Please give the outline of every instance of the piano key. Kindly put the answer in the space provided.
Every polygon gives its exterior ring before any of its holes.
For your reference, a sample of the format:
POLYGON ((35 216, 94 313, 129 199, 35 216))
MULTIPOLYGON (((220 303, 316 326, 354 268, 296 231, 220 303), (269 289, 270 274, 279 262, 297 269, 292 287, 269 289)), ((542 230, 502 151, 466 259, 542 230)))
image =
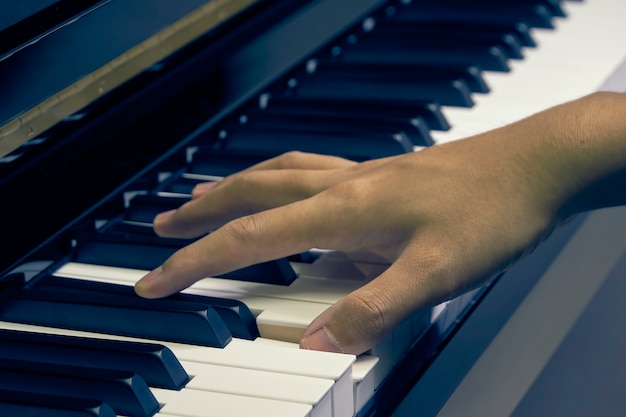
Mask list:
MULTIPOLYGON (((158 237, 151 229, 144 226, 125 223, 115 223, 99 231, 76 237, 77 243, 74 253, 74 259, 79 262, 138 269, 151 270, 159 266, 178 250, 194 241, 189 239, 179 239, 158 237)), ((297 276, 287 259, 279 259, 260 263, 229 272, 220 275, 221 278, 257 282, 262 282, 279 285, 289 285, 297 276)))
POLYGON ((285 348, 281 349, 275 346, 269 346, 239 339, 235 339, 224 349, 196 349, 190 346, 174 347, 174 351, 179 359, 194 362, 219 364, 225 366, 229 366, 307 376, 333 380, 333 416, 351 416, 354 411, 354 399, 351 366, 355 359, 353 355, 335 354, 324 352, 285 348))
MULTIPOLYGON (((377 20, 375 29, 372 33, 377 37, 382 37, 393 43, 399 38, 419 39, 425 41, 433 40, 453 42, 459 45, 470 44, 470 45, 497 46, 503 50, 507 59, 519 59, 523 58, 522 47, 522 43, 515 33, 491 30, 483 26, 470 29, 457 26, 432 24, 418 24, 405 20, 398 21, 390 19, 385 19, 381 20, 377 20)), ((367 39, 369 32, 367 32, 359 38, 367 39)))
POLYGON ((0 359, 0 389, 17 390, 22 392, 55 396, 77 397, 85 399, 98 399, 108 404, 118 414, 141 417, 149 417, 159 410, 159 404, 143 380, 138 376, 130 372, 64 365, 62 366, 22 359, 16 359, 8 360, 0 359))
POLYGON ((125 214, 125 220, 133 222, 148 223, 152 223, 155 216, 160 213, 171 210, 176 209, 185 203, 191 200, 189 197, 163 197, 155 195, 142 195, 140 194, 133 197, 130 201, 125 214))
POLYGON ((189 377, 171 351, 164 346, 156 344, 91 339, 5 330, 0 330, 0 358, 7 359, 18 359, 23 358, 61 365, 69 365, 129 371, 138 374, 151 386, 173 389, 179 389, 189 381, 189 377))
POLYGON ((219 315, 210 307, 204 304, 178 302, 169 300, 149 300, 136 297, 132 299, 108 295, 83 292, 77 295, 75 291, 64 293, 42 289, 14 290, 6 290, 1 294, 3 307, 0 313, 1 320, 50 326, 54 326, 112 334, 128 335, 150 339, 176 341, 209 346, 224 347, 231 340, 231 334, 219 315))
MULTIPOLYGON (((238 300, 220 297, 200 296, 179 293, 165 298, 169 300, 205 304, 214 309, 220 316, 234 337, 252 340, 259 336, 254 317, 244 302, 238 300)), ((54 276, 45 276, 37 279, 36 286, 39 290, 43 288, 67 292, 74 290, 92 292, 92 293, 117 295, 121 297, 136 298, 136 294, 131 286, 98 281, 81 280, 54 276)))
POLYGON ((0 415, 5 416, 13 416, 26 417, 30 416, 45 417, 116 417, 116 415, 109 405, 98 400, 85 399, 73 397, 66 397, 33 393, 25 393, 16 389, 0 389, 0 415))
MULTIPOLYGON (((389 374, 384 374, 379 364, 380 358, 371 354, 367 353, 358 356, 352 367, 352 371, 354 384, 355 406, 355 410, 361 410, 373 396, 381 381, 386 378, 389 374)), ((299 344, 286 342, 271 339, 263 338, 258 340, 258 343, 262 343, 271 346, 285 347, 293 349, 299 349, 299 344)))
POLYGON ((224 134, 226 139, 223 143, 223 149, 232 152, 257 153, 264 154, 270 153, 276 155, 295 150, 306 152, 340 156, 355 160, 366 160, 402 154, 412 151, 412 143, 403 135, 386 135, 363 133, 358 134, 339 132, 312 133, 299 131, 287 131, 264 129, 249 129, 242 128, 223 132, 219 135, 224 134))
POLYGON ((208 181, 203 179, 186 177, 184 174, 174 176, 163 182, 156 190, 157 195, 163 196, 166 195, 184 195, 191 196, 194 187, 200 183, 207 182, 214 182, 212 181, 208 181))
POLYGON ((0 279, 0 294, 4 290, 10 288, 22 288, 25 283, 25 278, 24 273, 18 272, 16 273, 11 273, 5 276, 0 279))
MULTIPOLYGON (((416 65, 437 64, 468 66, 475 65, 485 70, 506 72, 510 70, 505 51, 500 46, 463 46, 450 42, 435 42, 427 41, 421 42, 408 39, 404 41, 390 43, 388 39, 382 38, 376 38, 372 37, 344 47, 336 59, 347 62, 363 62, 395 64, 404 63, 416 65)), ((436 99, 443 104, 447 104, 440 100, 436 99)))
MULTIPOLYGON (((407 85, 391 78, 366 80, 355 78, 336 78, 316 75, 299 80, 292 90, 292 94, 304 98, 318 98, 339 97, 352 99, 377 100, 432 100, 444 105, 464 107, 469 107, 473 105, 471 90, 465 81, 461 78, 439 80, 433 79, 420 80, 407 85)), ((431 63, 431 59, 427 55, 412 51, 402 47, 391 47, 386 44, 381 44, 379 50, 374 49, 371 44, 366 45, 361 43, 351 46, 342 53, 341 60, 346 62, 398 64, 405 63, 414 65, 427 64, 431 63)), ((434 57, 435 64, 446 65, 450 63, 462 65, 472 65, 455 58, 453 61, 438 60, 434 57)))
POLYGON ((429 20, 462 18, 460 19, 482 22, 522 22, 527 24, 532 27, 550 29, 554 27, 552 22, 553 14, 549 9, 542 5, 523 5, 506 3, 506 4, 501 3, 487 7, 481 7, 478 5, 457 4, 453 5, 442 3, 426 3, 423 1, 415 1, 406 4, 406 8, 401 11, 413 9, 416 13, 420 13, 424 18, 429 20))
POLYGON ((440 65, 429 64, 415 65, 398 63, 394 64, 383 64, 368 62, 346 62, 326 60, 322 61, 316 61, 315 65, 310 65, 307 72, 309 76, 326 80, 361 80, 369 82, 376 82, 401 83, 407 86, 415 84, 420 85, 430 82, 449 81, 460 79, 464 81, 471 92, 487 93, 489 89, 482 76, 480 67, 474 66, 440 65))
MULTIPOLYGON (((234 338, 225 348, 217 348, 160 341, 171 350, 182 363, 193 362, 248 369, 318 378, 334 381, 332 389, 333 416, 352 416, 354 412, 354 390, 352 378, 352 365, 356 359, 354 355, 343 354, 269 346, 261 342, 243 340, 234 338)), ((19 325, 22 330, 48 333, 146 342, 146 339, 138 339, 121 336, 109 335, 29 325, 19 325)), ((9 329, 16 329, 18 325, 6 322, 0 322, 0 328, 9 329)))
POLYGON ((422 14, 419 9, 407 8, 404 7, 393 10, 389 17, 397 22, 409 22, 416 25, 420 25, 451 28, 454 30, 478 30, 482 29, 488 32, 503 33, 509 33, 514 35, 520 41, 523 46, 530 47, 536 46, 536 42, 530 26, 526 23, 515 20, 510 21, 479 19, 474 19, 461 15, 434 17, 422 14))
POLYGON ((322 256, 312 263, 293 263, 294 270, 296 270, 299 276, 310 278, 321 278, 331 280, 354 280, 358 282, 365 283, 380 275, 388 268, 389 264, 385 264, 366 262, 352 262, 332 257, 322 256))
POLYGON ((190 162, 186 169, 186 173, 191 174, 196 174, 213 175, 225 177, 248 168, 267 159, 277 156, 279 154, 263 153, 262 149, 259 153, 231 152, 210 147, 204 146, 199 146, 194 151, 190 162))
POLYGON ((178 393, 167 391, 157 391, 157 395, 160 401, 165 403, 158 414, 166 416, 207 417, 236 417, 249 415, 271 417, 310 417, 312 409, 309 405, 297 403, 250 397, 214 392, 195 390, 185 390, 178 393))
MULTIPOLYGON (((288 286, 282 286, 269 284, 229 280, 213 277, 196 282, 192 287, 193 288, 219 292, 247 294, 267 297, 288 299, 298 301, 326 304, 333 304, 350 292, 360 287, 366 281, 357 279, 325 280, 315 277, 309 277, 301 276, 288 286)), ((118 281, 132 283, 136 282, 148 272, 144 270, 135 270, 131 269, 81 264, 69 262, 57 270, 54 275, 72 278, 89 279, 114 279, 118 281)))
MULTIPOLYGON (((313 113, 278 113, 270 111, 260 111, 256 112, 248 112, 239 118, 246 121, 241 124, 246 128, 262 129, 296 130, 310 132, 320 132, 324 135, 326 131, 341 132, 351 132, 358 136, 361 132, 376 133, 391 137, 399 135, 406 136, 413 146, 425 146, 432 141, 427 131, 418 127, 414 124, 392 123, 386 120, 372 119, 366 119, 361 116, 355 117, 338 114, 321 115, 313 113)), ((235 125, 235 129, 241 127, 235 125)))
POLYGON ((265 110, 288 113, 292 112, 314 112, 321 115, 328 114, 343 114, 351 116, 360 116, 366 118, 375 118, 393 121, 398 119, 404 123, 412 123, 424 120, 429 129, 442 130, 449 130, 449 125, 442 112, 439 104, 432 101, 404 100, 354 100, 342 98, 329 99, 325 98, 311 99, 296 97, 270 96, 267 102, 265 110))
MULTIPOLYGON (((332 416, 332 400, 331 389, 334 381, 314 377, 298 376, 290 374, 277 374, 273 372, 244 369, 239 367, 235 368, 182 361, 181 362, 192 377, 194 382, 187 385, 183 390, 193 389, 241 395, 245 397, 258 397, 307 404, 313 408, 311 416, 332 416)), ((151 389, 152 394, 157 392, 157 396, 161 401, 164 390, 151 389)), ((177 394, 169 392, 165 394, 168 398, 177 394)), ((38 328, 34 331, 49 331, 45 328, 38 328)), ((101 338, 107 335, 96 335, 101 338)), ((64 331, 58 329, 52 331, 64 331)))
POLYGON ((590 3, 584 5, 574 2, 566 2, 569 18, 559 20, 559 36, 555 36, 551 31, 534 31, 540 47, 527 51, 527 58, 520 62, 515 62, 511 77, 489 72, 486 77, 493 90, 489 98, 476 97, 477 105, 470 111, 466 112, 458 108, 444 108, 444 113, 455 126, 447 132, 431 132, 437 143, 442 143, 489 130, 520 119, 547 108, 597 90, 607 74, 611 73, 619 64, 622 57, 596 45, 610 44, 620 30, 617 25, 611 25, 611 8, 590 3), (607 25, 613 27, 616 32, 597 31, 597 27, 607 25), (508 103, 504 107, 498 103, 508 103), (546 96, 545 91, 551 92, 546 96))
MULTIPOLYGON (((254 313, 258 330, 263 337, 295 342, 299 342, 304 331, 312 321, 331 305, 331 302, 319 302, 319 296, 317 302, 303 301, 307 294, 300 294, 299 300, 293 300, 283 297, 277 297, 268 291, 262 296, 249 291, 243 291, 235 287, 223 287, 217 290, 208 288, 198 288, 197 285, 184 291, 184 293, 205 296, 238 300, 243 303, 254 313)), ((132 286, 146 271, 78 264, 64 265, 65 266, 56 272, 57 276, 127 285, 132 286)), ((338 299, 336 295, 330 299, 338 299)), ((331 291, 332 285, 326 291, 331 291)), ((339 294, 345 294, 344 290, 339 294)))
MULTIPOLYGON (((318 315, 321 311, 317 311, 313 314, 311 314, 308 320, 303 327, 303 328, 307 326, 305 325, 311 322, 310 321, 318 315)), ((287 309, 288 314, 293 314, 294 311, 297 311, 298 307, 292 307, 287 309)), ((376 374, 380 377, 380 375, 386 375, 386 373, 390 370, 388 369, 383 372, 380 368, 376 374)), ((385 364, 386 363, 389 369, 389 365, 390 361, 386 360, 385 364)), ((287 300, 276 300, 279 301, 285 302, 287 300)), ((299 337, 295 340, 295 341, 299 340, 299 337)), ((369 379, 372 380, 371 376, 369 379)), ((379 379, 374 379, 377 380, 379 379)))
POLYGON ((327 379, 290 375, 271 372, 192 362, 183 362, 186 369, 193 377, 186 389, 217 392, 282 401, 306 404, 312 407, 311 416, 332 417, 332 389, 333 381, 327 379))
MULTIPOLYGON (((184 291, 184 293, 234 298, 243 302, 255 313, 257 325, 262 337, 298 343, 309 324, 331 305, 368 280, 379 274, 381 270, 378 264, 375 268, 368 272, 372 275, 359 279, 338 280, 331 277, 299 277, 299 285, 292 284, 292 288, 282 292, 272 290, 272 286, 257 285, 253 288, 238 285, 221 286, 218 279, 210 279, 199 282, 184 291)), ((92 279, 118 282, 133 285, 146 271, 121 270, 88 265, 73 264, 65 265, 56 274, 83 279, 92 279)), ((394 342, 381 348, 378 353, 387 358, 385 364, 386 370, 382 372, 385 376, 404 351, 411 335, 420 335, 429 324, 430 310, 426 309, 415 313, 410 322, 415 326, 398 327, 399 334, 394 336, 394 342)), ((321 268, 320 273, 325 276, 325 271, 321 268)))
MULTIPOLYGON (((548 9, 554 16, 565 17, 566 14, 561 5, 561 0, 514 0, 507 3, 510 4, 515 4, 519 6, 533 7, 534 6, 540 5, 548 9)), ((501 6, 501 2, 498 0, 481 0, 479 3, 481 7, 495 7, 501 6)), ((446 0, 440 4, 455 5, 466 5, 467 3, 463 0, 446 0)))

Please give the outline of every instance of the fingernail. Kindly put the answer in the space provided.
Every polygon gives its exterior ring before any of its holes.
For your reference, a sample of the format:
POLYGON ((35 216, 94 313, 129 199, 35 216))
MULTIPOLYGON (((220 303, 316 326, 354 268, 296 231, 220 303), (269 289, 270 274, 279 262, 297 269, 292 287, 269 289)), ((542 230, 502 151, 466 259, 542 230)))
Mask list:
POLYGON ((157 214, 155 217, 153 221, 154 224, 163 222, 165 221, 173 215, 176 210, 170 210, 157 214))
POLYGON ((153 270, 140 279, 135 285, 135 290, 138 295, 149 298, 151 297, 150 290, 153 285, 158 282, 159 278, 162 274, 162 269, 159 265, 159 267, 153 270))
POLYGON ((320 328, 320 329, 308 336, 302 340, 300 346, 304 349, 324 351, 330 352, 343 353, 343 350, 337 342, 335 338, 330 335, 325 328, 320 328))

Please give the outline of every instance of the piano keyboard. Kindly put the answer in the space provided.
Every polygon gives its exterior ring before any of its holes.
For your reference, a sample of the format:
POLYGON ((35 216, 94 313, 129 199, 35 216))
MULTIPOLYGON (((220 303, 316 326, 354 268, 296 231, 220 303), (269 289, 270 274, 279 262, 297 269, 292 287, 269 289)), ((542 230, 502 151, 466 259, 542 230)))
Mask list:
MULTIPOLYGON (((22 358, 17 354, 32 342, 0 342, 0 415, 33 411, 42 416, 240 416, 245 415, 333 417, 378 415, 374 398, 412 349, 424 353, 423 364, 438 349, 422 335, 433 333, 440 344, 483 292, 478 290, 414 316, 377 347, 360 356, 301 350, 296 347, 301 333, 316 316, 346 294, 379 274, 387 265, 368 258, 349 258, 334 252, 313 252, 238 274, 240 279, 225 277, 207 279, 186 290, 184 294, 237 300, 250 310, 261 337, 243 337, 237 333, 215 336, 225 346, 202 346, 215 342, 202 339, 186 343, 170 339, 170 335, 149 337, 98 330, 109 313, 73 299, 88 295, 89 290, 57 285, 60 278, 129 286, 186 242, 158 239, 150 234, 150 218, 169 205, 175 206, 188 197, 193 184, 220 178, 264 158, 293 149, 339 155, 361 160, 407 152, 457 139, 516 120, 548 106, 594 91, 622 60, 622 54, 611 51, 615 39, 625 39, 618 0, 559 1, 519 0, 517 4, 541 4, 528 12, 527 20, 537 27, 515 36, 511 29, 499 47, 486 48, 480 39, 466 48, 480 54, 482 66, 439 51, 454 49, 442 34, 436 50, 427 42, 408 42, 393 26, 401 20, 422 19, 429 2, 391 1, 305 61, 218 124, 199 132, 178 156, 179 168, 158 171, 149 182, 153 188, 130 188, 120 199, 124 210, 111 217, 94 218, 94 228, 75 234, 73 258, 68 262, 26 264, 14 271, 18 284, 21 272, 31 279, 24 292, 61 292, 67 317, 59 317, 55 327, 44 325, 46 298, 32 298, 42 310, 26 311, 11 293, 20 291, 6 279, 2 303, 13 307, 0 309, 0 338, 11 338, 15 331, 72 337, 34 342, 62 352, 61 346, 73 345, 72 353, 22 358), (157 344, 170 363, 162 365, 167 381, 146 374, 138 354, 157 344), (85 352, 85 363, 71 357, 97 344, 94 340, 134 342, 136 359, 121 361, 129 355, 126 344, 97 348, 107 359, 105 371, 100 356, 85 352), (413 49, 437 55, 435 64, 416 55, 408 65, 396 55, 413 49), (391 52, 379 60, 372 58, 367 45, 376 45, 381 55, 389 44, 391 52), (525 33, 540 46, 523 46, 525 33), (79 395, 90 401, 57 399, 79 395), (85 374, 100 368, 103 376, 85 374), (117 363, 125 371, 105 373, 115 369, 117 363), (43 365, 37 362, 56 361, 56 365, 43 365), (544 27, 553 21, 557 31, 544 27), (525 59, 514 56, 517 47, 525 59), (557 16, 562 8, 568 18, 557 16), (418 88, 404 84, 412 80, 418 88), (29 394, 16 393, 19 387, 29 394)), ((213 308, 195 298, 193 314, 218 333, 227 314, 237 315, 236 307, 213 308)), ((130 317, 142 330, 153 325, 125 304, 125 310, 116 317, 130 317)), ((483 14, 497 16, 491 23, 507 21, 509 14, 484 10, 483 14)), ((187 311, 174 299, 169 307, 178 314, 187 311)), ((416 36, 430 39, 425 26, 416 36)), ((432 7, 432 20, 442 11, 432 7)), ((97 302, 108 305, 109 298, 103 296, 97 302)), ((484 0, 498 9, 498 1, 484 0)), ((473 14, 466 10, 457 19, 473 14)))

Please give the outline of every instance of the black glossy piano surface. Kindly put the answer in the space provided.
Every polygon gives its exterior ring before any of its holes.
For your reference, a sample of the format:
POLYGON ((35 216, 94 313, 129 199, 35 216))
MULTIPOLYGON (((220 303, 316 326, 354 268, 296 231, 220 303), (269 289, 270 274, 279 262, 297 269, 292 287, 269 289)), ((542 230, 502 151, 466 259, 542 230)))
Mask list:
MULTIPOLYGON (((289 300, 291 287, 311 285, 316 266, 328 262, 347 267, 343 259, 312 252, 241 270, 213 281, 218 284, 163 300, 139 300, 130 289, 133 277, 153 268, 189 241, 155 237, 149 224, 156 213, 184 203, 197 182, 213 181, 269 157, 293 150, 339 155, 359 161, 419 150, 436 144, 437 135, 456 124, 446 116, 446 108, 473 109, 474 103, 491 94, 488 73, 506 74, 535 47, 535 31, 556 36, 572 2, 555 0, 478 1, 468 7, 464 1, 398 1, 263 0, 256 2, 72 114, 64 115, 42 133, 33 127, 30 138, 0 154, 0 320, 13 323, 0 332, 0 411, 48 416, 70 415, 176 415, 167 392, 194 392, 212 392, 199 402, 229 404, 217 387, 183 389, 189 382, 201 384, 192 354, 199 346, 228 351, 271 335, 260 313, 271 288, 289 300), (64 328, 74 336, 26 333, 46 326, 64 328), (83 265, 94 266, 89 279, 76 279, 83 265), (99 276, 123 271, 129 278, 99 276), (233 297, 206 297, 223 293, 233 297), (112 340, 97 342, 89 336, 112 340)), ((308 410, 295 407, 292 415, 372 416, 455 415, 472 379, 484 377, 479 368, 483 357, 542 282, 558 255, 588 238, 578 236, 589 220, 583 217, 561 229, 532 256, 485 287, 416 317, 388 341, 360 360, 379 359, 379 376, 374 371, 342 388, 336 378, 332 400, 325 397, 308 410), (346 408, 337 392, 349 391, 352 406, 346 408)), ((93 2, 83 10, 64 9, 67 3, 59 0, 54 18, 37 17, 49 35, 27 46, 1 38, 0 83, 4 92, 0 108, 0 143, 8 138, 7 126, 65 88, 203 5, 203 1, 176 2, 116 1, 93 2), (66 21, 73 12, 81 18, 66 21)), ((521 393, 508 411, 520 416, 537 411, 537 386, 523 402, 521 393)), ((614 237, 615 256, 605 260, 608 272, 590 270, 585 273, 614 277, 624 242, 614 237)), ((347 278, 344 286, 318 300, 291 300, 323 306, 355 284, 347 278)), ((29 33, 18 24, 0 34, 29 33)), ((373 261, 360 260, 373 271, 385 267, 373 261)), ((189 415, 213 415, 202 407, 195 407, 189 415)), ((620 212, 609 223, 624 228, 620 212)), ((297 354, 277 345, 286 358, 297 354)), ((549 385, 550 376, 542 376, 538 383, 549 385)))

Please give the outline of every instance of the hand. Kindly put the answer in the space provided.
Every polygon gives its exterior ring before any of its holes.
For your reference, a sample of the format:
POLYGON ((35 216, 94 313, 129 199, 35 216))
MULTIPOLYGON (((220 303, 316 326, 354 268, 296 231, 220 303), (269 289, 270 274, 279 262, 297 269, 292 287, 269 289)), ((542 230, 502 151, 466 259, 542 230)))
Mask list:
POLYGON ((368 250, 389 260, 391 265, 384 273, 330 307, 308 327, 301 341, 301 347, 358 354, 368 350, 417 309, 431 306, 478 286, 516 261, 542 240, 560 219, 559 211, 581 181, 575 170, 564 170, 561 141, 554 141, 554 118, 571 109, 556 109, 509 126, 467 139, 409 154, 359 164, 338 158, 293 152, 265 162, 213 184, 202 184, 193 191, 193 200, 175 211, 160 214, 153 225, 158 235, 174 237, 195 237, 210 233, 176 253, 160 267, 139 281, 136 286, 137 293, 145 297, 162 297, 186 288, 200 279, 261 262, 316 248, 334 249, 348 252, 368 250))

